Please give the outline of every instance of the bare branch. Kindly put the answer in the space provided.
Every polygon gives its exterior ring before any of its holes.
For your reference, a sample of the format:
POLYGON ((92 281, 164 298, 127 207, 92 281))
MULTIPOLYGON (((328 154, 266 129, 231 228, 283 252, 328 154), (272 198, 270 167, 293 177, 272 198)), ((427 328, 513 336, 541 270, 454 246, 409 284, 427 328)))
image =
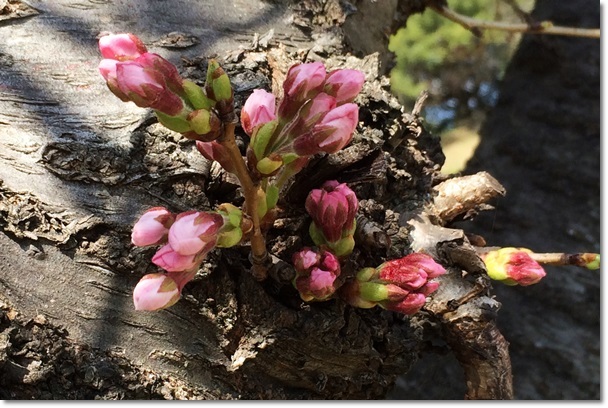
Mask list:
POLYGON ((515 23, 488 21, 475 19, 458 13, 441 4, 432 3, 428 6, 439 14, 471 31, 475 36, 481 36, 483 30, 488 29, 534 34, 559 35, 592 38, 600 38, 600 29, 591 29, 556 26, 550 21, 536 22, 532 24, 515 23))

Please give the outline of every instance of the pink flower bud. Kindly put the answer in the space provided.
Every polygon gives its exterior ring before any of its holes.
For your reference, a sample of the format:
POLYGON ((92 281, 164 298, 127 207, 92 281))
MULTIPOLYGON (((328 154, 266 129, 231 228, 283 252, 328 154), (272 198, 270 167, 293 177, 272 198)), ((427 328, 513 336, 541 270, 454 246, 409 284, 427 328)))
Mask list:
POLYGON ((419 253, 413 253, 402 258, 385 262, 377 268, 378 272, 378 279, 384 282, 394 284, 409 291, 421 291, 423 287, 429 280, 445 273, 445 269, 428 255, 419 253))
POLYGON ((212 161, 216 161, 220 164, 222 168, 229 172, 234 172, 235 168, 229 153, 225 147, 219 143, 215 141, 208 142, 196 141, 196 147, 199 152, 207 159, 212 161))
POLYGON ((341 290, 340 295, 352 306, 368 308, 378 305, 386 309, 409 315, 416 313, 422 308, 426 301, 426 297, 438 289, 439 282, 429 280, 445 273, 445 269, 426 254, 411 254, 402 258, 385 262, 377 268, 364 268, 357 273, 356 279, 346 284, 341 290))
POLYGON ((423 307, 426 302, 426 296, 421 293, 413 293, 408 294, 403 300, 397 302, 384 302, 380 304, 386 309, 390 310, 408 315, 412 315, 416 313, 423 307))
POLYGON ((255 89, 245 103, 241 111, 241 124, 243 128, 248 135, 252 135, 254 128, 269 122, 276 118, 275 111, 276 107, 275 102, 275 97, 273 94, 261 89, 255 89))
POLYGON ((343 69, 339 69, 329 73, 326 79, 324 87, 324 91, 328 94, 336 98, 338 106, 345 103, 352 102, 361 90, 365 79, 365 77, 363 73, 357 70, 343 69))
POLYGON ((158 244, 164 242, 166 239, 169 229, 175 218, 173 214, 163 207, 155 207, 145 212, 136 223, 133 228, 132 235, 132 243, 137 246, 145 246, 158 244))
POLYGON ((306 63, 293 66, 289 69, 283 85, 285 97, 290 99, 303 100, 308 99, 312 97, 321 90, 326 78, 326 71, 324 65, 318 61, 314 63, 306 63))
POLYGON ((184 109, 184 104, 181 98, 169 89, 161 73, 147 67, 143 66, 136 61, 119 62, 116 66, 116 79, 118 87, 127 97, 137 105, 141 107, 149 107, 162 112, 170 116, 174 116, 180 113, 184 109))
POLYGON ((145 53, 135 60, 135 61, 143 67, 149 70, 152 70, 159 73, 164 80, 168 89, 172 92, 180 96, 184 97, 186 96, 183 84, 183 80, 180 75, 176 67, 169 61, 157 54, 153 53, 145 53))
POLYGON ((201 252, 207 252, 215 246, 217 238, 217 234, 223 223, 223 217, 216 213, 189 211, 178 215, 175 221, 169 230, 168 239, 169 244, 173 250, 182 255, 194 255, 201 252))
POLYGON ((321 152, 332 153, 336 153, 348 144, 351 140, 355 129, 358 123, 358 106, 352 103, 348 103, 337 107, 328 112, 318 124, 310 132, 295 139, 293 146, 294 150, 299 156, 310 156, 321 152))
POLYGON ((117 60, 119 61, 132 60, 147 52, 147 49, 141 40, 133 34, 126 34, 107 35, 99 38, 99 50, 104 58, 117 60))
POLYGON ((528 286, 539 282, 546 274, 542 266, 528 255, 533 252, 525 248, 513 248, 509 247, 489 252, 482 257, 484 261, 490 278, 500 281, 508 285, 517 285, 528 286))
POLYGON ((338 259, 330 252, 323 250, 316 250, 306 247, 294 254, 292 258, 296 271, 296 277, 293 283, 304 301, 319 300, 324 300, 330 297, 335 291, 334 283, 336 279, 340 274, 340 267, 338 259))
POLYGON ((158 266, 169 272, 180 272, 194 269, 201 261, 202 257, 194 255, 183 255, 177 252, 168 244, 160 248, 152 258, 153 263, 158 266))
POLYGON ((326 240, 330 242, 335 242, 341 239, 344 233, 348 234, 353 229, 356 213, 358 209, 358 201, 354 192, 344 183, 340 183, 334 180, 325 182, 321 189, 315 189, 310 192, 307 198, 305 205, 307 211, 311 216, 316 227, 321 230, 326 240))
POLYGON ((133 297, 134 305, 136 310, 144 310, 153 311, 169 307, 177 302, 180 297, 180 291, 175 281, 170 277, 166 275, 157 273, 158 274, 150 274, 143 276, 136 286, 133 292, 133 297))

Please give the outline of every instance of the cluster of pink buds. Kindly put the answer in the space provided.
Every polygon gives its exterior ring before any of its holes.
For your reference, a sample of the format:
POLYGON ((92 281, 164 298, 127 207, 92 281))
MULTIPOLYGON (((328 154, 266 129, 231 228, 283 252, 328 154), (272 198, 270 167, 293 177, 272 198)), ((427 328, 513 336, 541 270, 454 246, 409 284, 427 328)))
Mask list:
POLYGON ((519 285, 526 286, 538 283, 546 274, 542 266, 529 255, 533 253, 531 250, 524 248, 505 247, 500 249, 487 252, 481 256, 485 264, 489 277, 510 286, 519 285))
POLYGON ((358 123, 358 106, 352 102, 363 87, 364 77, 360 71, 343 69, 327 73, 323 64, 317 62, 295 65, 289 70, 283 86, 284 96, 277 106, 275 96, 263 90, 255 90, 245 103, 241 112, 241 123, 243 128, 251 137, 248 158, 252 161, 250 165, 263 175, 272 175, 282 166, 293 162, 298 158, 311 156, 321 152, 335 153, 348 144, 358 123))
POLYGON ((195 275, 201 263, 208 253, 216 246, 228 247, 238 244, 242 236, 240 210, 230 205, 225 205, 216 212, 205 212, 189 211, 176 215, 161 207, 152 208, 142 215, 132 230, 132 243, 137 246, 162 245, 153 257, 152 262, 167 272, 167 274, 156 273, 144 276, 137 285, 133 294, 134 303, 137 310, 155 310, 169 307, 179 299, 182 289, 195 275))
POLYGON ((330 248, 339 258, 351 254, 355 244, 353 235, 356 228, 356 214, 358 210, 358 200, 355 194, 346 184, 333 180, 324 183, 320 189, 313 189, 306 198, 305 208, 314 221, 310 224, 309 234, 317 246, 330 248))
POLYGON ((296 273, 293 283, 304 301, 319 301, 326 300, 332 296, 336 289, 334 285, 336 279, 340 274, 340 264, 338 258, 332 253, 323 249, 319 250, 306 247, 294 254, 292 258, 296 273))
MULTIPOLYGON (((159 55, 149 52, 141 40, 132 34, 103 35, 99 41, 99 48, 104 58, 99 65, 99 70, 111 91, 124 102, 131 101, 138 106, 154 109, 159 121, 169 129, 182 133, 185 137, 206 142, 216 139, 220 134, 221 122, 214 107, 225 98, 225 84, 227 77, 219 67, 214 72, 210 69, 206 86, 207 92, 193 82, 182 79, 174 65, 159 55), (209 97, 210 92, 216 99, 209 97)), ((228 80, 230 95, 232 91, 228 80)))
POLYGON ((413 253, 399 259, 388 261, 375 268, 364 268, 358 272, 355 279, 345 284, 340 291, 342 297, 353 306, 361 308, 370 308, 378 305, 385 309, 409 315, 415 314, 424 306, 427 296, 437 290, 439 283, 433 279, 445 273, 445 269, 428 255, 420 253, 413 253))

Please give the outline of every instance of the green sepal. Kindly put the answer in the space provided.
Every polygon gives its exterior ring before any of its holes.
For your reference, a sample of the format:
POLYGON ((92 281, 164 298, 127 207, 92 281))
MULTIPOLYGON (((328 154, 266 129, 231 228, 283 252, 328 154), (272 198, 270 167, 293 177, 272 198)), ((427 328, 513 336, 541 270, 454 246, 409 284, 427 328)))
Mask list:
POLYGON ((176 132, 183 133, 190 131, 192 128, 190 124, 187 120, 182 117, 176 116, 170 116, 162 112, 155 110, 155 113, 160 123, 167 128, 176 132))
POLYGON ((383 301, 388 299, 388 291, 387 286, 379 283, 368 282, 364 282, 359 284, 360 296, 363 299, 372 302, 376 302, 383 301))
POLYGON ((263 190, 258 190, 258 204, 257 209, 259 218, 262 219, 266 214, 268 210, 267 203, 267 197, 263 190))
POLYGON ((183 80, 183 85, 186 96, 191 104, 195 109, 203 109, 208 110, 212 108, 215 104, 215 102, 206 96, 202 88, 192 81, 187 80, 183 80))
POLYGON ((269 185, 266 190, 266 204, 268 209, 271 209, 275 207, 278 201, 279 195, 279 190, 277 186, 275 185, 269 185))
POLYGON ((242 238, 243 234, 242 230, 238 227, 236 227, 220 233, 219 232, 216 243, 216 246, 222 248, 229 248, 238 244, 239 244, 242 238))
POLYGON ((344 237, 339 240, 335 242, 328 242, 328 246, 334 253, 337 257, 342 258, 347 256, 351 254, 355 246, 354 236, 350 236, 344 237))
POLYGON ((283 163, 286 165, 291 163, 300 157, 300 156, 294 153, 288 153, 286 154, 281 156, 283 160, 283 163))
POLYGON ((278 120, 274 120, 266 123, 259 127, 253 131, 253 135, 250 142, 250 146, 251 146, 257 159, 260 160, 264 157, 267 146, 273 135, 276 128, 278 124, 278 120))
POLYGON ((189 120, 192 128, 197 134, 202 135, 208 134, 211 130, 211 114, 209 110, 201 109, 193 112, 189 116, 189 120))
POLYGON ((320 247, 328 244, 327 240, 322 232, 316 225, 313 220, 310 225, 309 230, 309 234, 316 246, 320 247))
POLYGON ((257 170, 263 175, 270 175, 280 168, 283 164, 282 160, 273 160, 267 157, 259 160, 256 166, 257 170))
POLYGON ((377 276, 377 272, 376 268, 369 267, 361 269, 357 272, 356 277, 357 281, 362 282, 368 282, 376 278, 377 276))

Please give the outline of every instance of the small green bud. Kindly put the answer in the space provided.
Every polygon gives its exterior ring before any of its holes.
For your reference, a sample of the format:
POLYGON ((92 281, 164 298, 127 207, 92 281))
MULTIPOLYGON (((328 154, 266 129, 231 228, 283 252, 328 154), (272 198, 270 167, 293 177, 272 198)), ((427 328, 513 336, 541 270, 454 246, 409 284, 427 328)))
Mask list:
POLYGON ((232 99, 233 93, 232 87, 229 79, 227 75, 216 60, 213 59, 209 60, 206 85, 207 95, 212 99, 216 101, 229 101, 232 99))
POLYGON ((183 80, 183 85, 186 96, 188 100, 195 109, 204 109, 208 110, 212 108, 215 104, 215 102, 206 96, 203 89, 195 83, 191 81, 187 80, 183 80))

